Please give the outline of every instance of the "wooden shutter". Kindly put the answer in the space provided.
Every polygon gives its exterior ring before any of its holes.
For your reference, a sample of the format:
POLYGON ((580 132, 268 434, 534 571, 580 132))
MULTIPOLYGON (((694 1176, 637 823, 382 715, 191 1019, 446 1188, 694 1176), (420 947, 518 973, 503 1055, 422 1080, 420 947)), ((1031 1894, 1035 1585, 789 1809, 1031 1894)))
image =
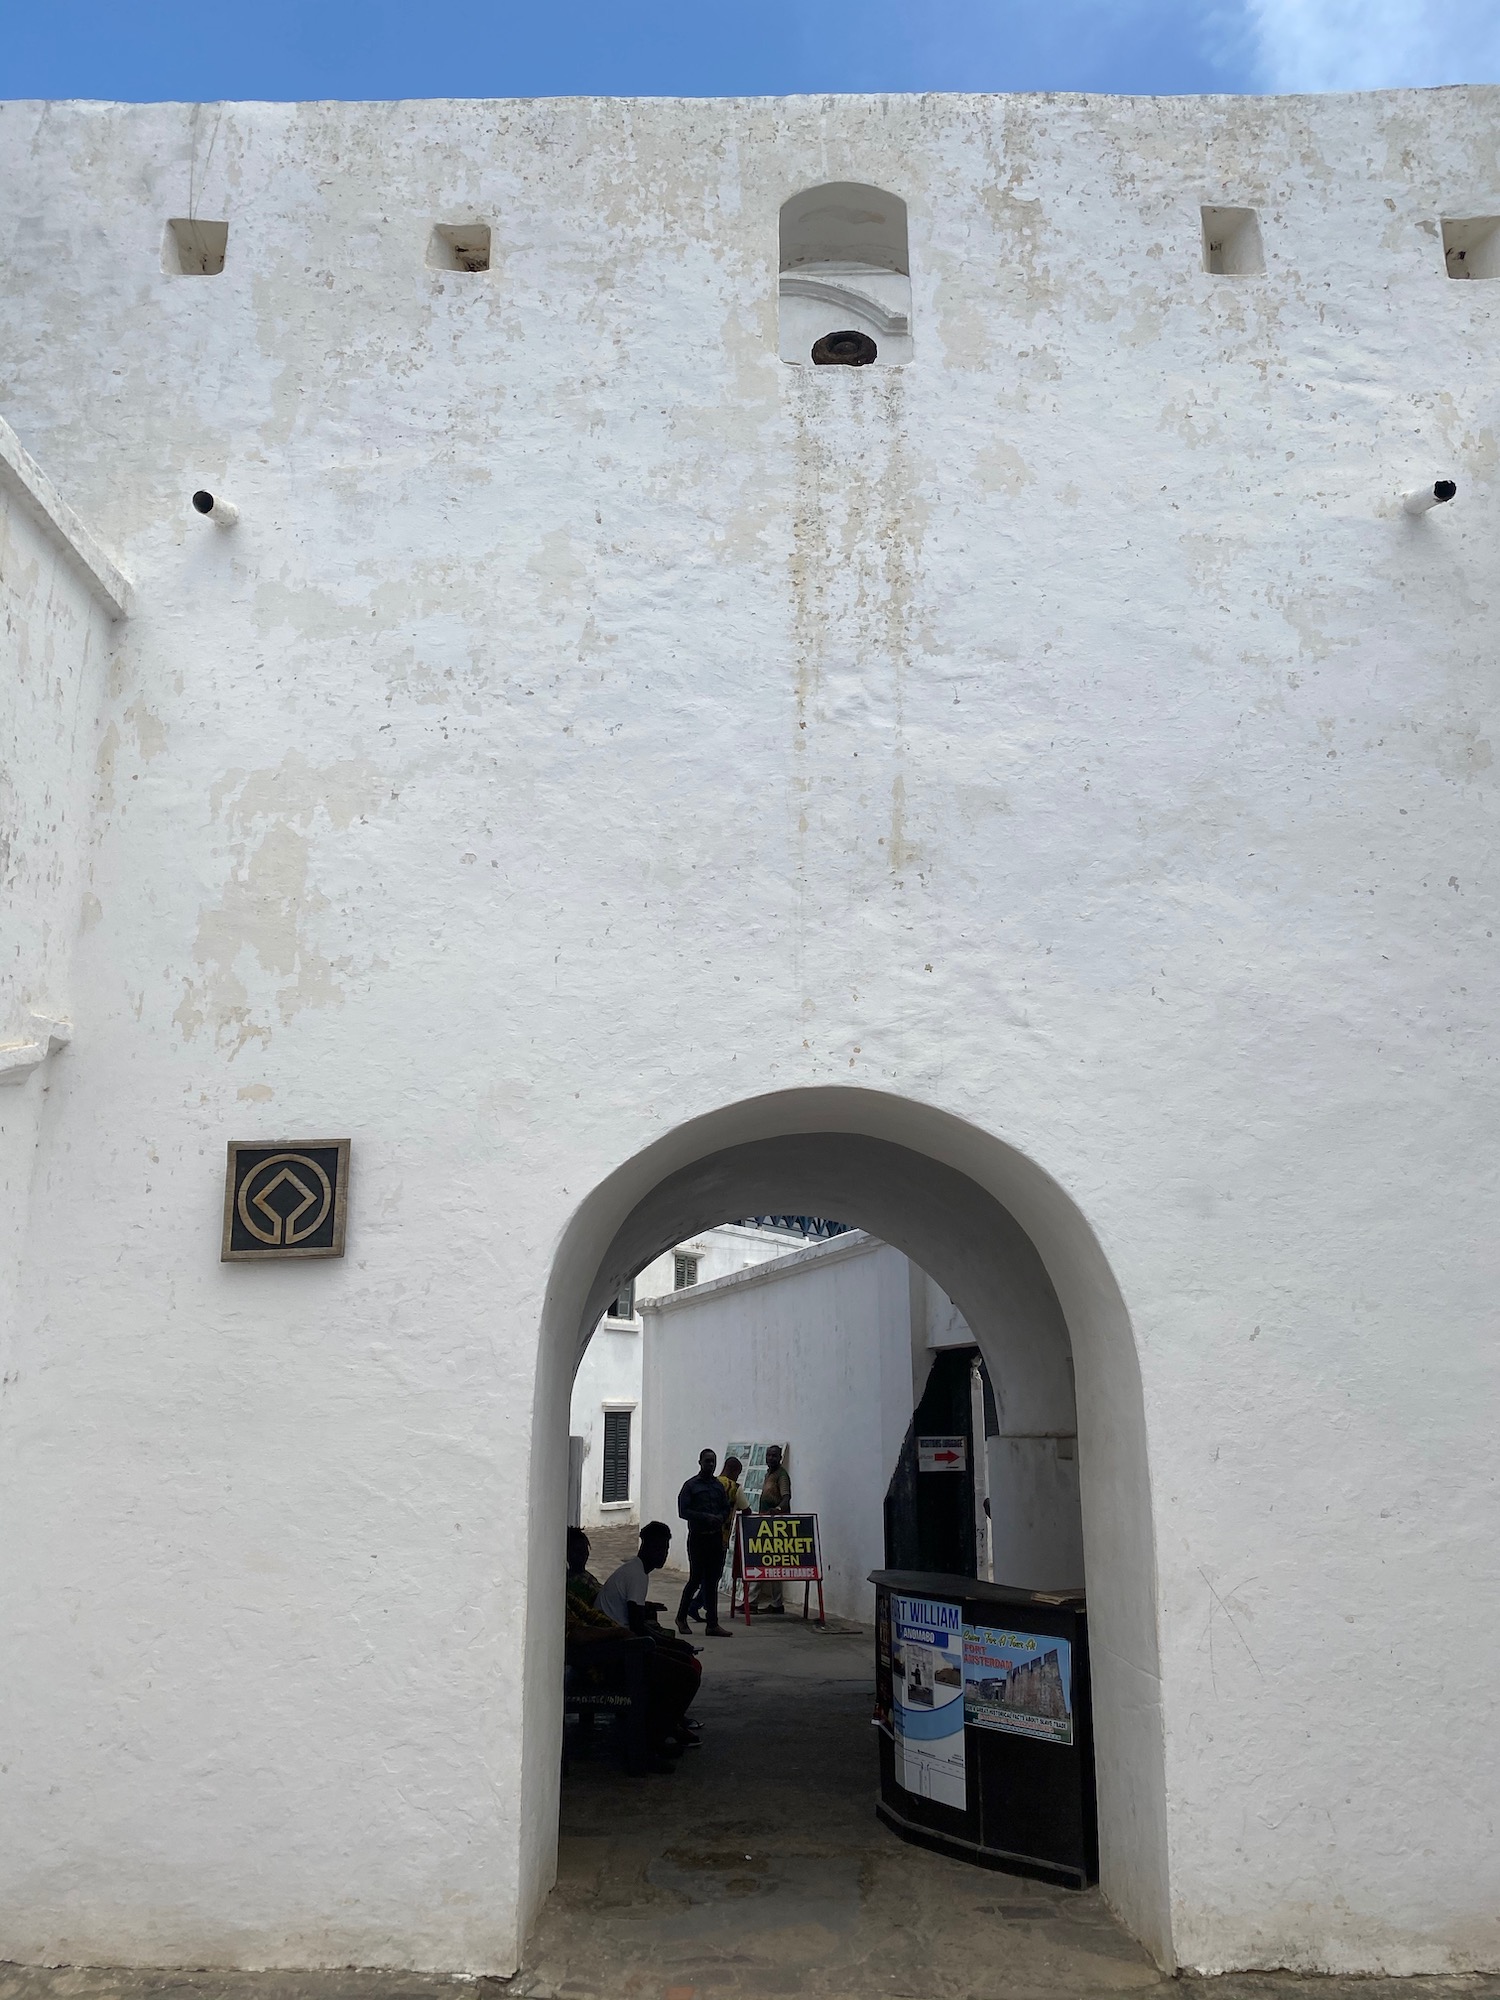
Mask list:
POLYGON ((604 1430, 602 1500, 606 1502, 626 1502, 629 1498, 630 1468, 630 1436, 632 1412, 624 1410, 604 1412, 604 1430))

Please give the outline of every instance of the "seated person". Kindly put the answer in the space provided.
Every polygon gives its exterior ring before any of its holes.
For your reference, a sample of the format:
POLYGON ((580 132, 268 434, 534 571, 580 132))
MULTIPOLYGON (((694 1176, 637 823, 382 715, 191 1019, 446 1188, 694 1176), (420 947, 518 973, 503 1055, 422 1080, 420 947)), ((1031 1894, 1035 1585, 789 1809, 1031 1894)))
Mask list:
POLYGON ((594 1605, 600 1586, 598 1579, 587 1568, 591 1547, 589 1538, 580 1527, 569 1527, 567 1531, 567 1588, 570 1595, 590 1606, 594 1605))
POLYGON ((600 1588, 595 1600, 598 1607, 622 1626, 641 1631, 646 1621, 647 1576, 662 1567, 670 1547, 670 1530, 664 1523, 649 1523, 641 1529, 638 1553, 619 1565, 600 1588), (633 1620, 629 1610, 633 1604, 640 1614, 633 1620))
POLYGON ((598 1610, 595 1601, 600 1586, 587 1569, 590 1546, 587 1536, 579 1529, 568 1529, 567 1556, 568 1567, 565 1606, 565 1643, 618 1639, 629 1636, 628 1629, 598 1610))
MULTIPOLYGON (((688 1708, 703 1676, 696 1652, 660 1628, 655 1615, 646 1608, 646 1578, 665 1563, 672 1544, 672 1530, 659 1520, 650 1520, 640 1531, 640 1551, 601 1583, 593 1606, 585 1606, 591 1618, 607 1618, 617 1627, 652 1641, 652 1664, 648 1678, 654 1735, 682 1746, 698 1741, 698 1731, 688 1719, 688 1708)), ((575 1612, 570 1589, 570 1631, 575 1612)))

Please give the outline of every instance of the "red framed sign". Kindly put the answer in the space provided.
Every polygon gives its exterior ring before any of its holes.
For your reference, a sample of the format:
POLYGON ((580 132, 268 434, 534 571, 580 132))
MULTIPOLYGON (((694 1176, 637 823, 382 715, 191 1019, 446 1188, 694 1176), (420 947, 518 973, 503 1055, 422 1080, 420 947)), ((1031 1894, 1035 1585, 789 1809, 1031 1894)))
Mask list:
POLYGON ((745 1512, 737 1515, 731 1591, 730 1617, 735 1616, 740 1592, 746 1623, 751 1621, 750 1587, 759 1584, 782 1584, 800 1582, 804 1584, 803 1617, 808 1618, 812 1585, 818 1586, 820 1624, 824 1623, 822 1567, 816 1514, 769 1515, 745 1512))

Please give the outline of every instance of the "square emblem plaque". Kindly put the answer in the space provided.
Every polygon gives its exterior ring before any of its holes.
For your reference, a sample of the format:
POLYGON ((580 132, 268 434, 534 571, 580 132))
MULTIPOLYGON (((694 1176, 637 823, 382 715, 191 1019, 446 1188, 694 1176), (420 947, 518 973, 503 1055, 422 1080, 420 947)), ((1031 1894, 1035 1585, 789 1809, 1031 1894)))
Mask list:
POLYGON ((345 1139, 272 1143, 228 1142, 221 1261, 344 1256, 350 1141, 345 1139))

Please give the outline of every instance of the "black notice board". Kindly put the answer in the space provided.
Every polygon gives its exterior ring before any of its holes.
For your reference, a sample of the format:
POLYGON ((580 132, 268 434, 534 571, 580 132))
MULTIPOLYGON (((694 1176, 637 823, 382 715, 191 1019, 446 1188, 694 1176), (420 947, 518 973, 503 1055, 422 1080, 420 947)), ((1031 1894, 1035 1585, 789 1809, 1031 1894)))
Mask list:
POLYGON ((1082 1887, 1098 1879, 1097 1829, 1086 1607, 1082 1595, 1057 1604, 1036 1594, 942 1573, 886 1570, 871 1574, 877 1589, 877 1716, 880 1725, 881 1818, 905 1837, 977 1863, 1082 1887), (965 1662, 962 1805, 924 1796, 903 1783, 890 1660, 894 1603, 916 1597, 955 1606, 962 1616, 965 1662))

